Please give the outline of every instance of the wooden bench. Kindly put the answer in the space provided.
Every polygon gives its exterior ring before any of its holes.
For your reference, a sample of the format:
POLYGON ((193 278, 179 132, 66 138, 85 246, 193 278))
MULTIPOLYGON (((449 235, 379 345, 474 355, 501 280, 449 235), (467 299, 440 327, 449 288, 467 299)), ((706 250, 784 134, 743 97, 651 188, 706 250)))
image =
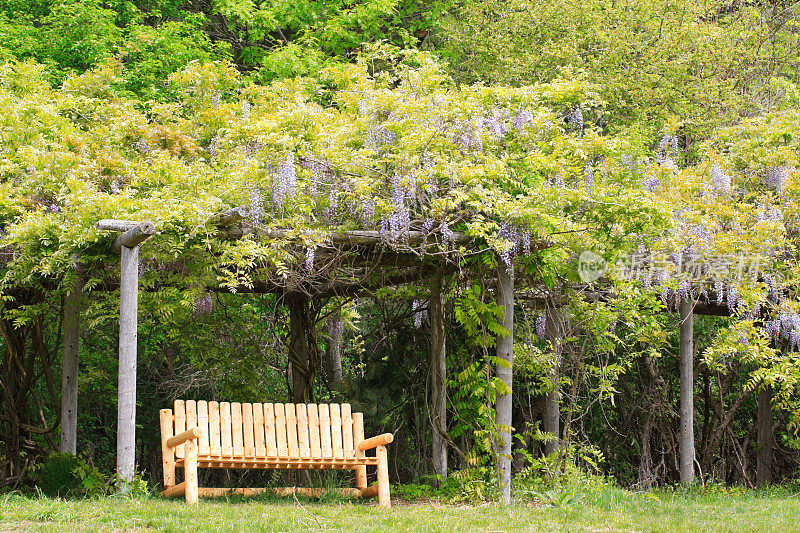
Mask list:
POLYGON ((248 495, 271 490, 280 494, 320 494, 320 489, 238 489, 202 488, 198 486, 197 468, 276 469, 347 469, 355 471, 356 488, 340 491, 357 496, 378 497, 380 507, 391 507, 386 446, 394 440, 390 433, 364 440, 363 413, 351 413, 351 404, 287 404, 190 401, 175 400, 174 410, 162 409, 160 415, 164 486, 163 496, 170 497, 184 495, 188 503, 196 503, 199 495, 216 496, 232 493, 248 495), (366 466, 377 466, 377 486, 367 487, 366 466), (184 481, 176 485, 175 468, 184 468, 184 481), (365 451, 375 448, 375 456, 366 456, 365 451))

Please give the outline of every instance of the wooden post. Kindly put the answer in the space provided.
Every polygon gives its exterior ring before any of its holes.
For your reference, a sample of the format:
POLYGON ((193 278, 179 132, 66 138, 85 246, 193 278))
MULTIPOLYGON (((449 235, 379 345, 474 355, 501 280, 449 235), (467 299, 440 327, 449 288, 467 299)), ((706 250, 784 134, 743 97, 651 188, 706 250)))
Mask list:
POLYGON ((513 331, 514 296, 514 284, 513 267, 500 263, 498 270, 498 279, 497 296, 498 304, 504 309, 504 317, 501 322, 501 326, 509 332, 508 336, 498 336, 496 343, 497 364, 496 373, 498 378, 507 386, 508 390, 505 394, 498 393, 496 399, 496 418, 500 439, 498 450, 500 473, 499 481, 501 493, 501 500, 505 503, 510 503, 511 475, 511 445, 512 399, 513 331))
POLYGON ((155 226, 149 221, 101 220, 96 223, 97 229, 123 232, 113 242, 111 249, 121 257, 119 346, 118 385, 117 456, 117 476, 120 482, 120 490, 126 490, 135 473, 135 440, 137 345, 138 319, 138 286, 139 246, 156 232, 155 226))
POLYGON ((378 459, 377 474, 378 496, 378 502, 380 507, 391 508, 390 492, 388 472, 388 460, 386 447, 383 445, 378 445, 376 448, 376 456, 378 459))
POLYGON ((190 439, 186 441, 186 453, 184 461, 185 487, 185 497, 187 504, 194 504, 198 502, 199 491, 198 470, 198 452, 196 439, 190 439))
POLYGON ((161 437, 162 451, 163 484, 165 490, 175 486, 176 482, 175 477, 175 450, 167 445, 167 441, 173 437, 173 417, 172 410, 168 409, 162 409, 160 412, 161 437))
POLYGON ((552 390, 546 395, 545 400, 543 419, 543 432, 553 435, 553 439, 545 443, 545 456, 559 451, 560 425, 560 402, 559 377, 561 361, 561 345, 563 333, 562 328, 562 318, 558 315, 559 310, 548 305, 545 311, 546 315, 545 320, 546 335, 550 343, 553 359, 550 375, 553 386, 552 390))
POLYGON ((773 415, 771 407, 771 390, 769 386, 763 383, 758 392, 757 405, 757 423, 758 427, 757 440, 757 465, 756 469, 757 485, 762 486, 772 483, 772 474, 771 469, 773 445, 773 415))
POLYGON ((75 454, 77 450, 77 414, 78 392, 78 364, 80 331, 79 327, 81 284, 80 276, 76 274, 69 291, 65 296, 63 315, 63 352, 62 373, 61 426, 60 451, 75 454))
POLYGON ((118 421, 117 430, 117 474, 124 488, 133 479, 135 468, 135 426, 136 404, 137 361, 138 297, 138 286, 139 246, 131 248, 124 245, 121 250, 120 314, 119 343, 118 421))
POLYGON ((695 454, 694 441, 693 392, 693 301, 688 298, 682 298, 680 305, 679 313, 680 317, 680 462, 680 483, 691 483, 694 478, 694 468, 695 454))
POLYGON ((446 437, 447 433, 446 389, 446 352, 444 318, 444 298, 441 290, 442 276, 438 274, 432 279, 429 307, 431 343, 430 349, 431 403, 431 420, 433 432, 432 445, 432 462, 434 471, 442 480, 446 479, 448 470, 446 437))

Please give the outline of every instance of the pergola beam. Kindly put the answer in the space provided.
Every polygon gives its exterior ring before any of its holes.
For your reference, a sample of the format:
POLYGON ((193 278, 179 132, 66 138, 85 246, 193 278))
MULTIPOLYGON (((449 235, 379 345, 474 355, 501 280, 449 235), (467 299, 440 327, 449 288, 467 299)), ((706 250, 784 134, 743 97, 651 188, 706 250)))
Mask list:
POLYGON ((145 241, 156 233, 155 226, 150 222, 144 221, 121 234, 115 240, 112 245, 112 251, 117 254, 121 254, 123 248, 133 249, 145 241))
POLYGON ((217 225, 222 227, 234 224, 250 216, 250 208, 247 206, 239 206, 226 211, 218 216, 217 225))

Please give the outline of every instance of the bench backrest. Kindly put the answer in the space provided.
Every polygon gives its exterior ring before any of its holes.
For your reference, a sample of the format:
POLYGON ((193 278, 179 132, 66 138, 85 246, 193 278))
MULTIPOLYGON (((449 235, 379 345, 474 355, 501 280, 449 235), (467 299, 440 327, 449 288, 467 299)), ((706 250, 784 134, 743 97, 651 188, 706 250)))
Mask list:
MULTIPOLYGON (((364 440, 363 413, 352 413, 350 404, 304 404, 216 402, 175 400, 172 415, 173 423, 169 425, 174 436, 194 427, 199 427, 203 433, 197 441, 198 454, 234 458, 343 458, 361 455, 357 450, 358 443, 364 440)), ((185 445, 175 446, 175 456, 182 459, 185 454, 185 445)), ((162 441, 172 436, 162 434, 162 441)))

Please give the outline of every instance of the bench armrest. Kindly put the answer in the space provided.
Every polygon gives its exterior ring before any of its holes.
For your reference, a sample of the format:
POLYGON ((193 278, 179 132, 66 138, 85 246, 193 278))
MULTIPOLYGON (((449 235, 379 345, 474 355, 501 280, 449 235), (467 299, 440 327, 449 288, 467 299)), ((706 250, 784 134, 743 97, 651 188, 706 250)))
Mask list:
POLYGON ((386 433, 381 435, 362 441, 357 446, 359 450, 364 451, 375 448, 381 445, 385 445, 393 442, 393 434, 389 433, 386 433))
POLYGON ((187 441, 199 438, 201 435, 201 428, 195 427, 183 432, 168 439, 165 443, 167 447, 172 448, 184 443, 187 441))

